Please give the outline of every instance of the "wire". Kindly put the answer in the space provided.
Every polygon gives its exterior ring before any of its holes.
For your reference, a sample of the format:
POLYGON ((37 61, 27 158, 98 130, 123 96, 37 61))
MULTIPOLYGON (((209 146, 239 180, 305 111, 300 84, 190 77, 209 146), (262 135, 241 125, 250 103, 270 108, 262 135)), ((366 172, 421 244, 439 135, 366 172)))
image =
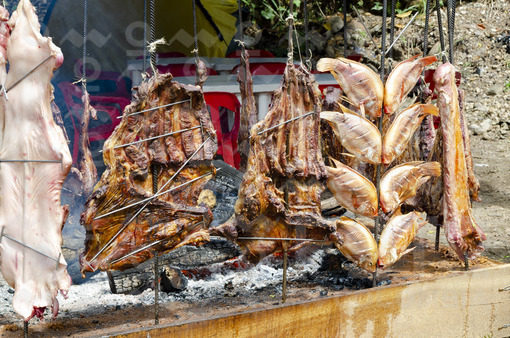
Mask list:
POLYGON ((342 7, 343 13, 343 28, 344 48, 344 57, 347 57, 348 46, 347 45, 347 12, 348 0, 343 0, 343 9, 342 7))

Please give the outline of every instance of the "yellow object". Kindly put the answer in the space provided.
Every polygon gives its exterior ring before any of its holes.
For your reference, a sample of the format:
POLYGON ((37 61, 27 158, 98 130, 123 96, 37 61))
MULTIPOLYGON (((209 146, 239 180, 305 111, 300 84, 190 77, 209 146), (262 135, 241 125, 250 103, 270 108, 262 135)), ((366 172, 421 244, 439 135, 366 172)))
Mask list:
MULTIPOLYGON (((201 0, 203 6, 223 36, 223 41, 221 41, 215 29, 207 19, 204 13, 200 8, 197 1, 196 11, 198 38, 198 48, 200 56, 217 57, 224 57, 226 53, 228 45, 236 33, 236 18, 230 14, 236 12, 238 8, 236 0, 201 0)), ((158 2, 156 17, 156 38, 164 37, 170 44, 162 46, 157 50, 161 52, 167 51, 181 52, 189 56, 193 56, 194 45, 193 16, 192 1, 181 1, 177 3, 170 1, 158 2)))

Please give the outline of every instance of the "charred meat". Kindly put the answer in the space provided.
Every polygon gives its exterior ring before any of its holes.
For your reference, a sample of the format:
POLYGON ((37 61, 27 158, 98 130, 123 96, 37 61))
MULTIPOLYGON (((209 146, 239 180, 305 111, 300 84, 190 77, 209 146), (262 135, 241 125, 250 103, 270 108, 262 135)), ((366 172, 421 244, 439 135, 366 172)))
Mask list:
POLYGON ((186 244, 199 244, 208 240, 207 228, 212 218, 210 209, 204 204, 198 206, 198 199, 203 187, 216 171, 211 162, 216 150, 216 138, 200 87, 184 85, 173 81, 171 74, 156 75, 136 88, 133 102, 126 108, 121 122, 104 145, 104 159, 106 170, 86 203, 81 222, 87 232, 84 251, 80 258, 82 273, 97 270, 123 270, 136 265, 154 256, 186 244), (152 189, 157 182, 158 194, 152 189))

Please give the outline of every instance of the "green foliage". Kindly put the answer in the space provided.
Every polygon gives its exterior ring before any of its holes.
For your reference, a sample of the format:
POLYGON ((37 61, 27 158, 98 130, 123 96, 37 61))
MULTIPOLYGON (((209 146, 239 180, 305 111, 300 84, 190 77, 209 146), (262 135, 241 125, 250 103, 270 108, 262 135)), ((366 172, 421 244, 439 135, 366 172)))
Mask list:
POLYGON ((510 90, 510 80, 509 80, 505 83, 504 87, 504 91, 506 91, 510 90))

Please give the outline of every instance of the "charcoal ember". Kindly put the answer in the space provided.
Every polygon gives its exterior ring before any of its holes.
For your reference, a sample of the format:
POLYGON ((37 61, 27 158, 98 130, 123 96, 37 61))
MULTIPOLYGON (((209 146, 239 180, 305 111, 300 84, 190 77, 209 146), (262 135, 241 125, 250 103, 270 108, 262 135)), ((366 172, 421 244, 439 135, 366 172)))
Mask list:
POLYGON ((179 292, 185 290, 188 284, 187 279, 182 273, 179 269, 174 268, 166 266, 160 273, 161 281, 160 280, 161 291, 169 293, 174 292, 179 292))
POLYGON ((218 203, 212 210, 213 214, 213 220, 210 225, 210 227, 215 227, 226 222, 234 213, 234 208, 239 188, 242 181, 243 174, 223 161, 219 160, 214 160, 213 165, 218 169, 216 177, 207 183, 204 188, 211 190, 214 194, 218 203))
POLYGON ((103 154, 106 169, 91 195, 87 199, 80 221, 87 231, 84 251, 80 258, 81 274, 98 270, 125 270, 153 257, 156 252, 163 253, 187 244, 199 245, 209 240, 207 229, 212 220, 211 210, 204 204, 198 205, 198 198, 204 186, 215 172, 212 160, 217 148, 216 137, 204 99, 201 87, 181 84, 172 80, 172 74, 157 74, 136 88, 132 103, 126 107, 122 120, 105 144, 103 154), (147 202, 139 202, 152 196, 154 181, 161 190, 176 189, 160 195, 147 202), (164 137, 157 136, 178 132, 164 137), (138 202, 137 206, 127 207, 138 202), (191 184, 183 185, 193 180, 191 184), (181 104, 169 105, 176 102, 181 104), (134 143, 141 140, 147 141, 134 143))
MULTIPOLYGON (((226 261, 232 258, 237 257, 240 253, 239 248, 234 244, 224 239, 218 239, 212 238, 210 241, 199 247, 189 245, 180 247, 159 257, 159 265, 163 267, 181 270, 186 270, 198 268, 226 261)), ((112 293, 133 294, 137 294, 150 287, 154 280, 154 268, 153 261, 151 260, 142 263, 133 268, 122 271, 110 271, 113 281, 113 286, 110 287, 112 293)))

